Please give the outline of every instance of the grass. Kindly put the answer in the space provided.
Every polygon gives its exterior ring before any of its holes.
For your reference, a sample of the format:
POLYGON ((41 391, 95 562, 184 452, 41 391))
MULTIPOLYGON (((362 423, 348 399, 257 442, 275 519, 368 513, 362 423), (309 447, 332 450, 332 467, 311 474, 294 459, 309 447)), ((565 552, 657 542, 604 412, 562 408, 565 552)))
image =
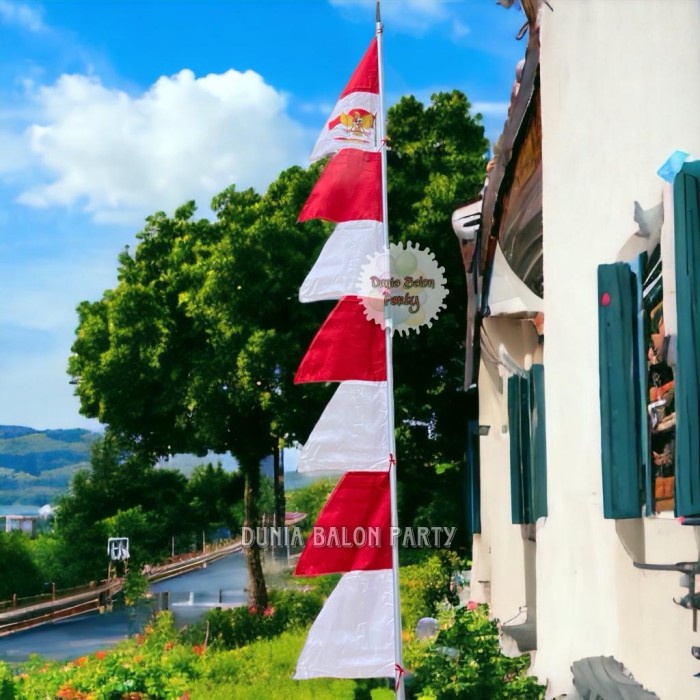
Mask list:
POLYGON ((260 641, 232 651, 220 652, 208 659, 204 676, 193 683, 189 692, 191 700, 259 700, 285 698, 297 700, 355 700, 356 681, 333 679, 319 679, 296 681, 292 678, 297 660, 307 635, 307 631, 285 632, 274 639, 260 641))

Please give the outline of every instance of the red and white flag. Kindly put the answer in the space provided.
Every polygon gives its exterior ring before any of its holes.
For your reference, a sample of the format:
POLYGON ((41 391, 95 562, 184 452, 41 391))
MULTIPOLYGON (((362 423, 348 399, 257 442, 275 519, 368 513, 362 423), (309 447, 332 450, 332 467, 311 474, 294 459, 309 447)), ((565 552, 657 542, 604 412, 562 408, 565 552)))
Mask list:
POLYGON ((364 308, 359 297, 350 296, 342 298, 331 312, 314 338, 295 375, 294 383, 329 382, 355 380, 384 382, 387 378, 386 364, 385 335, 384 330, 377 324, 366 317, 364 308))
POLYGON ((313 576, 359 570, 392 569, 391 513, 389 471, 379 472, 346 472, 336 486, 320 513, 295 569, 294 576, 313 576))
POLYGON ((361 220, 382 221, 382 195, 381 154, 377 152, 366 152, 352 148, 345 148, 337 153, 326 166, 311 192, 298 218, 299 222, 315 219, 322 219, 338 223, 361 220))
POLYGON ((388 391, 389 355, 385 330, 367 317, 365 305, 354 294, 363 264, 388 245, 384 221, 383 170, 383 120, 380 114, 380 79, 381 27, 378 19, 377 34, 342 94, 312 153, 312 161, 335 152, 314 187, 299 216, 299 220, 324 219, 338 224, 300 290, 300 301, 341 298, 313 340, 297 371, 294 382, 342 382, 301 452, 300 471, 335 469, 345 472, 319 516, 297 566, 295 575, 318 575, 346 571, 325 604, 310 631, 298 662, 295 679, 320 677, 355 678, 395 677, 398 697, 404 697, 401 685, 401 635, 397 572, 394 568, 395 550, 391 540, 393 484, 391 477, 393 440, 389 427, 393 406, 388 391))
POLYGON ((340 96, 339 100, 332 112, 317 141, 310 158, 312 162, 346 147, 372 151, 378 151, 380 146, 376 127, 377 114, 379 107, 379 84, 377 42, 375 38, 340 96))
POLYGON ((300 302, 309 302, 336 299, 356 293, 362 268, 370 259, 383 249, 383 233, 381 223, 376 221, 352 221, 338 224, 326 242, 312 269, 307 276, 299 291, 300 302))
POLYGON ((387 382, 370 382, 348 381, 340 384, 300 452, 298 463, 298 472, 329 471, 385 471, 389 465, 390 449, 388 436, 387 391, 387 382))
POLYGON ((346 678, 363 678, 394 677, 396 666, 394 619, 395 612, 391 569, 378 571, 353 571, 342 576, 312 626, 298 661, 294 678, 300 680, 321 677, 346 678))

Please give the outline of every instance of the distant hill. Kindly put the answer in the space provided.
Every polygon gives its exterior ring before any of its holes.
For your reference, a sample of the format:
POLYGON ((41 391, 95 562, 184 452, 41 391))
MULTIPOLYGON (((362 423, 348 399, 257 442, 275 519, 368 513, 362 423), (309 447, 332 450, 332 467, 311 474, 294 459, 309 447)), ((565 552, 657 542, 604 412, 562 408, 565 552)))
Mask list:
POLYGON ((92 444, 101 436, 97 433, 81 429, 38 430, 22 426, 0 426, 0 505, 19 503, 30 505, 42 505, 50 502, 67 490, 74 472, 89 467, 92 444))
MULTIPOLYGON (((53 502, 69 488, 72 477, 79 470, 89 468, 92 444, 102 436, 98 433, 82 429, 37 430, 22 426, 0 426, 0 506, 19 504, 27 506, 39 506, 53 502)), ((229 455, 219 455, 210 452, 204 458, 191 455, 175 455, 158 463, 160 467, 176 469, 188 476, 197 464, 220 462, 227 471, 237 470, 236 460, 229 455)), ((320 476, 301 474, 295 471, 287 471, 285 475, 286 489, 291 490, 304 487, 315 481, 320 476)), ((261 465, 263 472, 266 476, 272 476, 272 461, 269 457, 261 465)), ((287 451, 288 467, 297 465, 294 451, 287 451)))

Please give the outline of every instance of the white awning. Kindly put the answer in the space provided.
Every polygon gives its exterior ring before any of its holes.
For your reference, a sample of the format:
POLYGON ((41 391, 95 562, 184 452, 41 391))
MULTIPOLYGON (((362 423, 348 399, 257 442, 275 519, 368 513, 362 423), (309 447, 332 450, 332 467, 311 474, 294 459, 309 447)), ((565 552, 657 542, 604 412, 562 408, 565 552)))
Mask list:
POLYGON ((538 296, 527 287, 512 269, 506 260, 499 243, 497 244, 493 262, 492 275, 489 290, 488 306, 492 316, 544 312, 543 299, 538 296))

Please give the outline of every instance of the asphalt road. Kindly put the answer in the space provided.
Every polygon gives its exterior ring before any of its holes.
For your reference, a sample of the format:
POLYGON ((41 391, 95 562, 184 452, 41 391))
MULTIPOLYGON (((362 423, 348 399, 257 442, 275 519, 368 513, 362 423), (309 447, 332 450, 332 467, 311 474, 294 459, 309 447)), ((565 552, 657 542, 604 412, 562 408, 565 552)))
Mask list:
MULTIPOLYGON (((49 659, 62 660, 71 659, 113 646, 128 636, 141 630, 150 612, 146 609, 131 611, 120 609, 110 613, 104 614, 94 613, 15 633, 0 639, 0 660, 12 662, 24 661, 32 654, 39 654, 49 659)), ((198 619, 210 608, 219 605, 238 605, 246 602, 245 586, 248 578, 243 553, 236 553, 202 569, 151 585, 151 592, 171 591, 171 608, 178 625, 190 624, 198 619)))

